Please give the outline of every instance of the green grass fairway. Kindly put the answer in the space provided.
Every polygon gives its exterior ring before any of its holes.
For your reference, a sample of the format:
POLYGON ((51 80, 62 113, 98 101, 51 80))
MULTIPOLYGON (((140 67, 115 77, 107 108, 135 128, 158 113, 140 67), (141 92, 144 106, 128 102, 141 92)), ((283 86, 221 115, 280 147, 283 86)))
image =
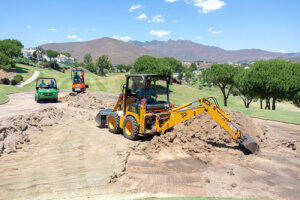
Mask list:
MULTIPOLYGON (((194 101, 201 97, 214 97, 218 100, 219 104, 222 108, 240 111, 249 116, 275 120, 300 124, 300 109, 295 106, 290 102, 276 102, 276 111, 260 109, 259 102, 252 102, 249 109, 245 109, 243 102, 240 97, 235 97, 231 95, 228 100, 228 107, 224 107, 223 96, 220 89, 214 87, 210 89, 204 86, 202 91, 195 88, 182 85, 173 84, 170 87, 171 92, 170 97, 171 102, 175 101, 176 105, 179 105, 188 102, 194 101)), ((91 73, 85 73, 85 80, 89 87, 88 91, 98 91, 117 94, 120 94, 120 85, 126 82, 124 73, 113 73, 109 74, 109 77, 103 78, 91 73)), ((63 90, 67 90, 71 91, 72 87, 71 77, 71 73, 68 69, 64 73, 54 70, 37 68, 18 64, 17 69, 23 76, 29 78, 34 72, 36 70, 40 71, 40 77, 46 77, 50 78, 52 77, 56 79, 58 84, 58 87, 63 90)), ((5 94, 27 91, 35 91, 35 81, 21 88, 18 88, 14 86, 10 86, 0 85, 0 104, 5 102, 9 99, 5 94)))
POLYGON ((15 86, 9 85, 0 85, 0 104, 1 104, 5 103, 9 101, 9 97, 6 95, 8 94, 20 92, 31 91, 29 90, 23 89, 15 86))
POLYGON ((21 64, 17 64, 16 67, 8 71, 10 72, 14 72, 19 74, 23 76, 24 81, 31 77, 33 74, 35 70, 35 68, 33 67, 21 64))

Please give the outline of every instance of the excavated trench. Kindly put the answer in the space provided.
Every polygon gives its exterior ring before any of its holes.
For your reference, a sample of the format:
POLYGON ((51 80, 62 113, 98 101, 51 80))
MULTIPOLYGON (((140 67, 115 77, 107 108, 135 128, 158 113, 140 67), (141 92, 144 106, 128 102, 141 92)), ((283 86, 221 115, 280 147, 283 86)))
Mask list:
MULTIPOLYGON (((175 126, 173 130, 163 135, 143 138, 134 142, 127 140, 121 135, 110 134, 106 128, 99 128, 93 120, 99 109, 112 108, 117 99, 117 95, 93 92, 73 96, 68 94, 60 98, 60 103, 47 105, 43 108, 22 114, 16 114, 11 117, 1 116, 0 131, 0 161, 8 163, 12 165, 3 165, 0 172, 14 171, 14 163, 20 164, 27 163, 23 170, 20 166, 12 179, 4 179, 4 185, 0 186, 6 195, 14 197, 10 191, 18 185, 18 179, 24 176, 23 171, 32 167, 28 159, 35 160, 35 154, 54 151, 58 148, 60 153, 47 155, 54 159, 53 164, 74 156, 79 158, 69 160, 67 173, 79 173, 78 177, 74 178, 80 180, 84 179, 88 182, 75 184, 68 182, 59 186, 63 189, 65 197, 72 197, 72 194, 65 188, 72 188, 75 192, 74 197, 79 197, 79 191, 84 190, 84 194, 94 197, 108 193, 143 193, 173 195, 254 198, 289 199, 297 199, 300 195, 300 158, 299 154, 300 136, 300 126, 268 121, 267 125, 261 125, 261 121, 246 116, 239 112, 229 110, 225 111, 241 130, 249 134, 259 143, 261 150, 258 155, 253 155, 234 142, 229 134, 225 131, 208 115, 204 113, 175 126), (95 156, 106 160, 102 167, 96 162, 92 162, 95 156), (106 184, 100 189, 97 185, 102 181, 91 181, 97 179, 97 175, 102 178, 106 184), (81 158, 77 156, 86 154, 92 156, 81 158), (27 150, 38 148, 31 145, 37 145, 39 149, 32 151, 27 150), (63 139, 58 135, 61 130, 63 139), (41 138, 47 138, 45 144, 41 138), (80 168, 72 167, 83 164, 80 168), (62 157, 61 153, 69 152, 62 157), (90 161, 93 165, 86 164, 90 161), (97 173, 100 169, 101 173, 97 173)), ((59 188, 46 192, 33 186, 16 192, 21 195, 24 190, 27 195, 33 192, 38 198, 44 193, 53 198, 59 188), (36 189, 40 193, 34 193, 36 189)), ((60 178, 63 182, 69 179, 67 174, 60 178)), ((51 168, 49 176, 56 172, 51 168)), ((39 177, 38 180, 46 182, 44 178, 39 177)), ((55 186, 48 183, 50 188, 55 186)), ((2 109, 5 109, 5 105, 1 105, 2 109)), ((42 164, 47 165, 47 161, 42 164)), ((36 105, 33 101, 32 106, 36 105)))

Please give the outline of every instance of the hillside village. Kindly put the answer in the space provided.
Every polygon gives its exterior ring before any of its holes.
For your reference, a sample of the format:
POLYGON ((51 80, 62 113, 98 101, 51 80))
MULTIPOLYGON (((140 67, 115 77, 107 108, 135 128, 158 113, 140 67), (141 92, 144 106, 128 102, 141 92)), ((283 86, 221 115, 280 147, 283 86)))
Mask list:
POLYGON ((45 60, 49 62, 51 61, 55 61, 61 63, 65 63, 70 64, 74 63, 74 58, 72 57, 68 57, 62 54, 59 54, 57 57, 53 58, 50 59, 47 55, 36 50, 36 48, 29 48, 25 49, 25 48, 21 50, 21 52, 24 58, 34 59, 34 52, 36 52, 36 59, 40 61, 44 61, 45 60))

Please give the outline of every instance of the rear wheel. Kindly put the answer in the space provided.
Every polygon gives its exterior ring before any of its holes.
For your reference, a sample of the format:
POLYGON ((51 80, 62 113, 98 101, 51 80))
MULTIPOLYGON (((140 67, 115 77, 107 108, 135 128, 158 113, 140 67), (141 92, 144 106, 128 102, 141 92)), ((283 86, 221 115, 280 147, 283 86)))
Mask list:
POLYGON ((116 133, 120 133, 122 131, 120 127, 120 120, 118 114, 115 112, 113 112, 109 114, 108 117, 108 127, 109 131, 116 134, 116 133))
POLYGON ((134 140, 138 138, 139 130, 139 128, 137 122, 134 117, 130 116, 129 116, 124 120, 123 127, 123 131, 124 137, 128 138, 126 139, 134 140))

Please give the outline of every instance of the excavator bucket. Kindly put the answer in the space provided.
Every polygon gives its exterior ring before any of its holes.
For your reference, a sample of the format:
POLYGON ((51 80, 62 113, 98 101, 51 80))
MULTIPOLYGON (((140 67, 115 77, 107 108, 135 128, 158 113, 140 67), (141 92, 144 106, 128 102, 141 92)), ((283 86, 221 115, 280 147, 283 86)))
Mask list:
POLYGON ((243 133, 243 137, 244 136, 239 142, 239 144, 241 144, 246 149, 250 151, 254 154, 257 154, 259 150, 259 146, 257 142, 248 134, 243 133))
POLYGON ((101 109, 97 115, 96 114, 95 121, 99 124, 97 125, 102 126, 106 125, 106 120, 107 116, 111 113, 112 109, 102 109, 102 111, 101 109))

